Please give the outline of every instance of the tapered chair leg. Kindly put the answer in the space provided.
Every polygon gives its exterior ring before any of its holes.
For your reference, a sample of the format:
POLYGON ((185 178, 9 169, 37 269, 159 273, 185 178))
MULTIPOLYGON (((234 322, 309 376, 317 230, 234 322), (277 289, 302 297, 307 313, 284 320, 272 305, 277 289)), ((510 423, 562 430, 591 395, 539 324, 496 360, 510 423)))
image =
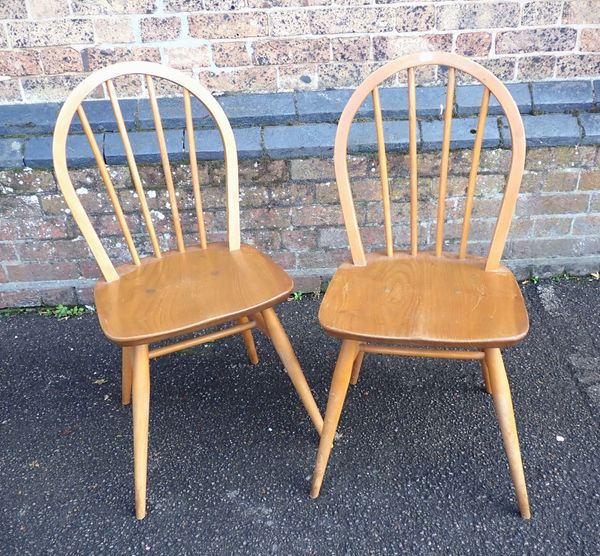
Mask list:
POLYGON ((132 402, 133 424, 134 466, 135 504, 137 519, 143 519, 146 514, 146 492, 147 470, 150 388, 148 345, 134 346, 132 402))
POLYGON ((128 405, 131 401, 132 384, 133 366, 133 347, 122 347, 122 405, 128 405))
POLYGON ((361 368, 363 361, 365 353, 363 351, 359 351, 355 359, 353 364, 351 378, 349 384, 356 385, 359 379, 361 368))
POLYGON ((357 354, 357 342, 349 340, 343 340, 332 379, 321 437, 314 470, 310 494, 311 498, 315 498, 319 496, 324 475, 332 447, 335 434, 350 381, 352 366, 357 354))
POLYGON ((530 518, 530 511, 522 461, 510 389, 501 353, 498 348, 485 349, 485 355, 496 413, 503 439, 505 449, 521 515, 525 520, 530 518))
MULTIPOLYGON (((249 360, 251 364, 257 364, 259 361, 254 340, 252 334, 251 330, 247 330, 241 333, 245 344, 248 355, 249 360)), ((243 317, 236 321, 240 324, 244 324, 249 322, 248 317, 243 317)))
POLYGON ((492 394, 492 390, 489 375, 488 367, 486 362, 484 358, 480 360, 482 375, 486 392, 491 395, 492 394))
POLYGON ((273 308, 269 308, 262 312, 263 317, 275 349, 284 365, 291 380, 310 418, 318 433, 321 434, 323 426, 323 420, 301 368, 288 337, 273 308))

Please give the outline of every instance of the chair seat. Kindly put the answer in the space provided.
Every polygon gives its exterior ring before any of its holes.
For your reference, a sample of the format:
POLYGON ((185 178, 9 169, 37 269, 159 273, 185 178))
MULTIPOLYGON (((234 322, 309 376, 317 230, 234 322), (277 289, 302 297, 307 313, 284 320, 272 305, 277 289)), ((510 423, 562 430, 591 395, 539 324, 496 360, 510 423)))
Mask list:
POLYGON ((342 265, 335 274, 324 297, 319 314, 319 319, 326 332, 342 338, 385 343, 405 343, 419 345, 443 345, 455 347, 504 347, 519 342, 528 332, 528 316, 520 289, 511 271, 502 266, 496 271, 484 271, 485 260, 478 257, 469 257, 462 260, 450 255, 437 256, 426 252, 414 257, 404 253, 397 253, 391 258, 378 254, 368 255, 366 266, 342 265))
POLYGON ((119 268, 120 279, 112 282, 99 281, 95 289, 95 297, 100 324, 106 335, 121 346, 134 345, 154 342, 229 321, 270 307, 286 299, 294 286, 291 278, 271 259, 252 247, 243 244, 239 251, 229 251, 227 243, 210 243, 206 249, 191 246, 183 253, 172 251, 164 254, 161 259, 145 258, 140 266, 126 265, 119 268))

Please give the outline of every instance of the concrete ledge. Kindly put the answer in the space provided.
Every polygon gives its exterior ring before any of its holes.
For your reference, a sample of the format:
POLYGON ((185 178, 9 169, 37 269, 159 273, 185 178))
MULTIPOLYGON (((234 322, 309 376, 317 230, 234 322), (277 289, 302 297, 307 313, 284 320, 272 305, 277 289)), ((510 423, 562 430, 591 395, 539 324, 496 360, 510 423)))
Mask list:
MULTIPOLYGON (((273 157, 329 156, 332 151, 336 123, 353 90, 326 90, 289 93, 245 94, 217 97, 236 131, 240 158, 273 157)), ((509 88, 523 115, 529 146, 600 144, 600 123, 595 111, 600 109, 600 81, 556 81, 508 84, 509 88)), ((0 106, 0 168, 51 167, 51 135, 60 103, 0 106)), ((119 102, 131 141, 142 163, 160 162, 158 146, 153 135, 153 120, 148 99, 125 99, 119 102)), ((441 119, 446 87, 421 87, 416 90, 422 149, 438 149, 441 141, 441 119)), ((108 162, 115 164, 125 162, 117 133, 111 106, 108 100, 89 100, 83 105, 108 162)), ((475 122, 471 117, 479 112, 482 90, 481 85, 462 85, 457 88, 452 140, 453 149, 472 145, 475 122)), ((403 131, 407 117, 407 87, 381 88, 382 109, 390 131, 385 133, 392 149, 407 149, 403 131)), ((158 100, 172 160, 180 160, 186 152, 182 98, 164 98, 158 100)), ((375 149, 372 100, 369 96, 357 113, 358 122, 352 128, 350 146, 356 152, 367 152, 375 149)), ((499 134, 495 116, 501 114, 497 101, 492 97, 486 131, 485 146, 510 147, 510 138, 501 119, 499 134)), ((72 124, 72 140, 69 149, 75 167, 94 163, 76 116, 72 124)), ((199 136, 198 157, 209 160, 223 157, 218 134, 210 131, 199 136)), ((199 130, 215 128, 206 108, 193 99, 194 126, 199 130)))

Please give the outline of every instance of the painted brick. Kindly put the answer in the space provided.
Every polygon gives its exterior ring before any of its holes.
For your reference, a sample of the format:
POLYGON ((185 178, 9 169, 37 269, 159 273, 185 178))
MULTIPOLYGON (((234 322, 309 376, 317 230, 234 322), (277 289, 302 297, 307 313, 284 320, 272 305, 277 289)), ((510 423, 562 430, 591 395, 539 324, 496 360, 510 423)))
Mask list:
POLYGON ((587 81, 562 81, 560 82, 541 82, 532 84, 532 92, 534 109, 545 112, 562 112, 568 110, 587 110, 593 106, 594 96, 591 82, 587 81))
MULTIPOLYGON (((90 124, 95 133, 101 133, 105 131, 117 131, 117 127, 113 110, 110 101, 104 100, 87 100, 83 102, 83 108, 90 124)), ((137 124, 138 101, 134 99, 120 99, 119 103, 126 128, 130 130, 135 128, 137 124)), ((71 133, 83 133, 83 129, 80 121, 77 115, 74 115, 71 126, 71 133)))
POLYGON ((0 168, 18 168, 23 167, 23 142, 19 139, 0 139, 0 168))
MULTIPOLYGON (((155 163, 160 161, 159 147, 155 132, 142 132, 129 133, 129 137, 134 154, 138 163, 155 163)), ((126 160, 125 155, 120 137, 118 133, 106 133, 104 137, 104 151, 105 159, 108 164, 124 164, 126 160)), ((165 130, 165 139, 170 160, 174 161, 183 159, 183 135, 181 131, 177 130, 165 130)))
MULTIPOLYGON (((31 137, 26 141, 24 151, 24 161, 26 166, 37 168, 49 168, 53 166, 52 153, 52 137, 47 136, 31 137)), ((69 166, 80 167, 94 165, 95 161, 87 139, 81 135, 70 135, 67 141, 67 159, 69 166)), ((95 134, 96 143, 102 145, 103 139, 102 135, 95 134)))
POLYGON ((391 60, 404 55, 418 52, 436 50, 443 50, 450 51, 452 48, 452 34, 429 34, 431 35, 411 36, 377 36, 373 38, 373 56, 375 60, 391 60))
MULTIPOLYGON (((223 158, 223 144, 218 130, 199 130, 194 133, 196 147, 197 157, 202 160, 214 160, 223 158)), ((257 126, 249 128, 235 128, 234 133, 236 143, 238 158, 259 158, 262 154, 260 130, 257 126)), ((188 144, 186 139, 185 146, 185 152, 188 152, 188 144)))
MULTIPOLYGON (((452 124, 451 141, 451 148, 472 148, 474 141, 478 119, 454 119, 452 124)), ((443 122, 439 120, 435 121, 425 121, 421 124, 423 148, 428 150, 441 148, 443 129, 443 122)), ((500 145, 500 137, 497 125, 493 118, 486 121, 483 143, 483 147, 494 147, 500 145)))
POLYGON ((119 16, 115 17, 98 18, 94 20, 94 29, 97 43, 131 43, 135 41, 135 37, 133 29, 133 24, 131 18, 126 16, 119 16))
POLYGON ((264 127, 264 140, 265 148, 271 157, 278 158, 313 156, 325 157, 332 155, 336 126, 332 124, 305 124, 296 126, 264 127))
MULTIPOLYGON (((562 145, 578 145, 581 139, 579 127, 575 116, 563 114, 556 114, 554 115, 545 115, 535 116, 527 115, 523 116, 523 120, 527 142, 527 146, 562 145)), ((511 145, 510 134, 505 119, 502 118, 503 139, 507 145, 511 145)))
POLYGON ((600 143, 600 114, 596 113, 588 113, 579 115, 579 120, 584 131, 584 137, 581 143, 588 144, 596 144, 600 143))
MULTIPOLYGON (((348 150, 353 153, 364 152, 373 152, 377 151, 377 143, 375 126, 373 122, 365 123, 355 123, 351 126, 348 143, 348 150)), ((396 150, 408 150, 409 140, 408 122, 404 121, 384 121, 384 132, 386 145, 386 149, 390 152, 396 150)))
MULTIPOLYGON (((483 89, 481 85, 458 86, 456 93, 456 106, 457 114, 462 115, 468 115, 479 114, 483 89)), ((528 84, 517 83, 515 84, 507 84, 507 87, 522 114, 531 113, 532 109, 532 102, 528 84)), ((488 114, 502 114, 503 110, 495 97, 491 95, 490 100, 488 114)))

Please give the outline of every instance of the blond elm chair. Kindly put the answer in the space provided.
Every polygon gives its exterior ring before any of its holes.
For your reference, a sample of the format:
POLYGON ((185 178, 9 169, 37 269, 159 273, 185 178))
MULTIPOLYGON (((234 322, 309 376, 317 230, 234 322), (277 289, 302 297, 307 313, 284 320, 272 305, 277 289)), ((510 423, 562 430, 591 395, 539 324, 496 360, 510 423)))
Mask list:
POLYGON ((480 362, 486 389, 492 395, 521 515, 528 520, 530 511, 509 385, 500 349, 518 343, 528 332, 528 317, 522 296, 513 274, 500 261, 514 211, 524 167, 525 141, 523 123, 515 103, 505 86, 490 72, 477 63, 454 54, 431 52, 405 56, 388 63, 374 72, 356 89, 342 112, 335 140, 334 161, 337 184, 353 262, 341 265, 333 277, 320 307, 319 320, 325 330, 342 341, 332 380, 311 488, 312 498, 319 494, 349 384, 357 384, 364 353, 373 353, 435 358, 475 360, 480 362), (428 65, 446 66, 448 79, 440 161, 435 248, 419 251, 417 132, 415 70, 428 65), (467 245, 487 113, 491 94, 497 99, 507 118, 512 142, 512 154, 505 188, 487 257, 467 254, 467 245), (385 251, 366 254, 361 239, 347 165, 349 132, 357 111, 370 94, 373 102, 384 223, 385 251), (379 89, 380 83, 400 72, 406 72, 408 83, 410 226, 410 247, 407 251, 394 250, 388 172, 379 89), (484 85, 465 198, 461 237, 455 253, 444 247, 445 216, 454 96, 457 70, 469 75, 484 85))
POLYGON ((53 156, 56 178, 69 208, 103 273, 94 290, 99 321, 106 336, 122 348, 122 403, 129 404, 132 400, 134 457, 135 506, 137 519, 145 518, 150 389, 150 360, 187 348, 237 334, 242 334, 251 363, 257 363, 258 359, 251 331, 256 327, 270 338, 316 429, 320 433, 323 421, 289 340, 273 308, 288 298, 293 286, 292 280, 276 263, 253 247, 241 243, 240 236, 237 151, 232 129, 223 110, 207 89, 183 73, 158 64, 139 62, 126 62, 107 67, 93 73, 73 90, 59 113, 53 138, 53 156), (141 74, 145 81, 155 127, 176 240, 176 249, 162 252, 116 92, 115 81, 118 77, 141 74), (70 127, 76 113, 90 146, 131 258, 130 262, 115 267, 83 207, 70 177, 67 158, 67 143, 70 127), (106 87, 152 249, 152 256, 140 257, 116 190, 81 101, 99 86, 106 87), (223 143, 226 175, 227 242, 207 242, 192 116, 192 97, 196 98, 211 115, 219 131, 223 143), (177 197, 156 93, 155 78, 165 80, 181 88, 199 242, 192 245, 185 245, 177 197), (206 331, 201 335, 175 342, 164 342, 199 331, 206 331), (205 328, 232 324, 208 333, 205 328), (159 348, 150 346, 161 341, 159 348))

